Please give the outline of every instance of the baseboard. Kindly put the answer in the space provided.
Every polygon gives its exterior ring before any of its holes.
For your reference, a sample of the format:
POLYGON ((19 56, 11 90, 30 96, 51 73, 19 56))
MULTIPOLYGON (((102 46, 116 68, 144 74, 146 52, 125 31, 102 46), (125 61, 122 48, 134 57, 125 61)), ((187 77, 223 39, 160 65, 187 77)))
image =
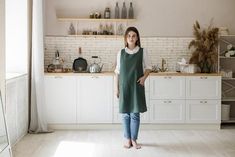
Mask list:
MULTIPOLYGON (((139 129, 146 130, 187 130, 219 130, 221 129, 220 124, 141 124, 139 129)), ((109 130, 122 129, 122 125, 120 124, 50 124, 47 126, 51 129, 56 130, 97 130, 109 130)))

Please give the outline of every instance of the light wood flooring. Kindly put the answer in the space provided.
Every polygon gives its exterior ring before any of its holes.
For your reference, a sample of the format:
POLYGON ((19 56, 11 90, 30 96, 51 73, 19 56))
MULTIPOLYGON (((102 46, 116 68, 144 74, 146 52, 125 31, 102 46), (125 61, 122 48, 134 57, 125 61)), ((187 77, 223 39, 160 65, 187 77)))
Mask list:
POLYGON ((139 134, 139 142, 142 146, 142 148, 138 150, 134 148, 128 149, 123 148, 123 136, 121 130, 100 130, 56 131, 52 133, 44 134, 28 134, 12 148, 14 157, 235 157, 235 129, 223 129, 221 130, 141 130, 139 134))

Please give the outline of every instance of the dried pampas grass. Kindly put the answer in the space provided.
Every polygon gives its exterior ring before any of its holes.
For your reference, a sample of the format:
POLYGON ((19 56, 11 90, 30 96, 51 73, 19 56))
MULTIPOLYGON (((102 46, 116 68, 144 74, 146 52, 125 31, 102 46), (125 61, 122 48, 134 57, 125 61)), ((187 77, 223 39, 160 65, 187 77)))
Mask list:
POLYGON ((200 68, 202 73, 203 72, 215 72, 216 70, 215 71, 217 65, 218 59, 218 54, 217 50, 218 44, 218 36, 219 30, 217 27, 213 27, 211 22, 208 28, 202 30, 198 21, 197 20, 193 26, 193 34, 195 38, 195 39, 190 42, 188 47, 189 49, 194 48, 189 63, 192 64, 197 64, 200 68))

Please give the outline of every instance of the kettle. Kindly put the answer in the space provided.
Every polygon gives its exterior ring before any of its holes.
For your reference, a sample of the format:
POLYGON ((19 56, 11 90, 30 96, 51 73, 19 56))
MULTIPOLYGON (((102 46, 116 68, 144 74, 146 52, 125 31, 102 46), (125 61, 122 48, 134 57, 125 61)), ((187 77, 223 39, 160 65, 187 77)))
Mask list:
POLYGON ((99 63, 96 63, 94 60, 94 64, 93 62, 89 67, 89 72, 92 73, 100 73, 102 70, 103 64, 101 65, 99 65, 101 61, 101 60, 102 59, 97 56, 92 56, 92 58, 99 58, 100 59, 99 63))

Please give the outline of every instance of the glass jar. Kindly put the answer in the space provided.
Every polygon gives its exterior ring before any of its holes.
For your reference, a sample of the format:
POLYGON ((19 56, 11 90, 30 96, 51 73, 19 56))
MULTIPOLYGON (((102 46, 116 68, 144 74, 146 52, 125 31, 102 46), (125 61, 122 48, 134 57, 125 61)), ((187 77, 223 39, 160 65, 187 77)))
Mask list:
POLYGON ((106 6, 104 13, 104 18, 106 19, 110 19, 111 15, 110 9, 107 7, 106 6))

